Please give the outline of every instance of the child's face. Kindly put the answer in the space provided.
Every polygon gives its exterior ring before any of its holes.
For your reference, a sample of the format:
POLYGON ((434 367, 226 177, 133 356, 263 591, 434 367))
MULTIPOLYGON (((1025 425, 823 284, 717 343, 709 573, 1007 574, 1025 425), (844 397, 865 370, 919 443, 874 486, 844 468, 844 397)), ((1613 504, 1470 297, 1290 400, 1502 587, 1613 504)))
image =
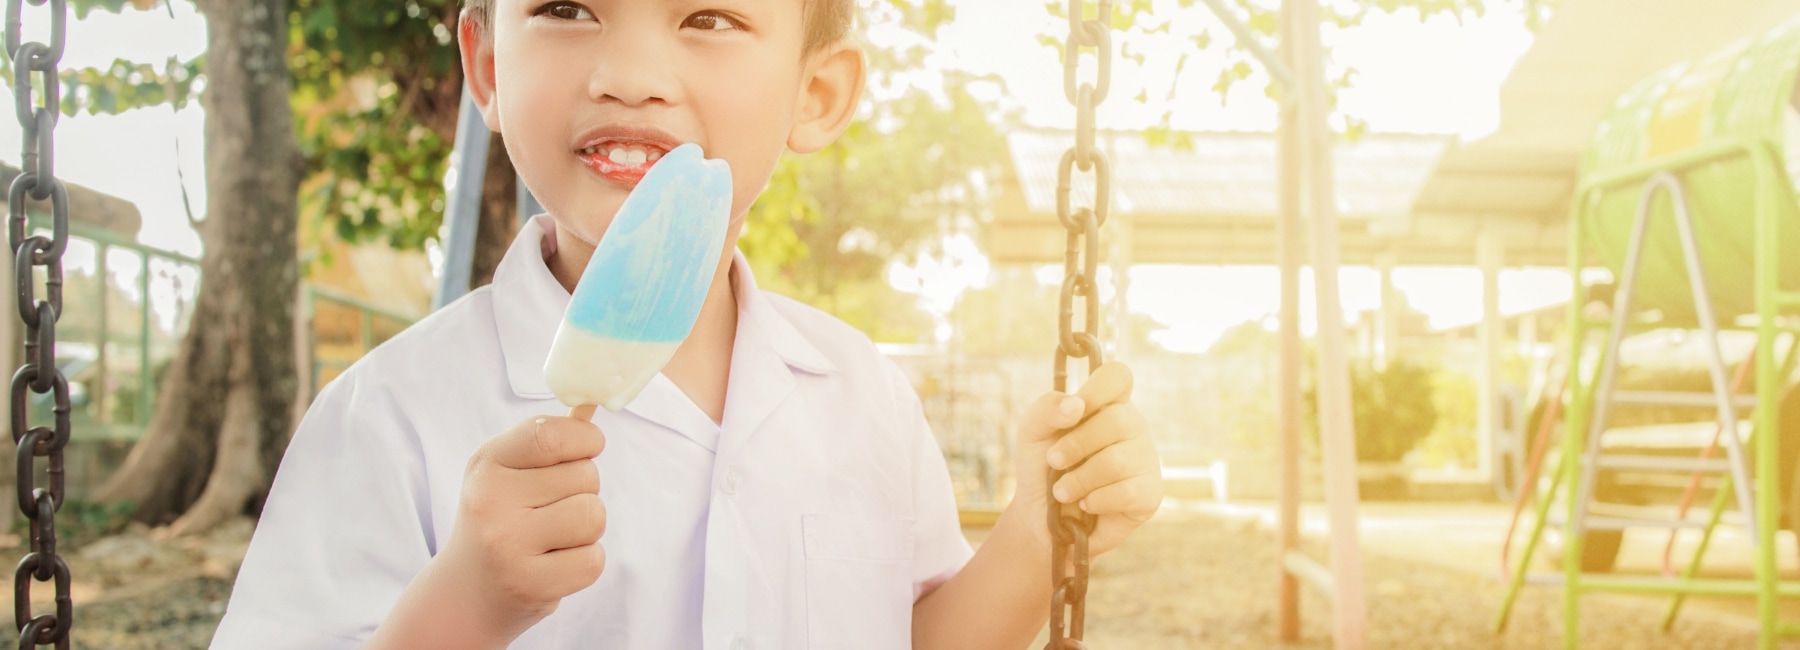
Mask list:
POLYGON ((596 243, 631 188, 656 158, 683 142, 699 143, 708 157, 728 160, 734 183, 731 236, 733 240, 749 207, 766 184, 784 147, 792 145, 797 120, 805 121, 813 57, 802 58, 802 0, 499 0, 479 51, 471 58, 468 25, 463 30, 466 65, 492 66, 471 75, 472 88, 486 72, 488 88, 476 88, 487 124, 501 133, 516 170, 563 229, 590 246, 596 243))

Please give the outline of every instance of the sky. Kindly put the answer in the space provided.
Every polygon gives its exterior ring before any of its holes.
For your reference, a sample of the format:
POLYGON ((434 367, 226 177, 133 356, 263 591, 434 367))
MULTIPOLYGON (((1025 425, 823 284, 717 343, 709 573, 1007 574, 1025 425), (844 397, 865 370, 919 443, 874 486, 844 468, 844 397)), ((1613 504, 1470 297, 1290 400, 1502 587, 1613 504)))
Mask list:
MULTIPOLYGON (((1365 120, 1374 132, 1449 133, 1473 140, 1498 125, 1498 86, 1531 39, 1515 7, 1493 2, 1486 17, 1419 19, 1416 13, 1370 14, 1358 29, 1324 31, 1336 68, 1355 66, 1354 86, 1341 94, 1340 109, 1365 120)), ((166 107, 137 110, 118 116, 81 115, 62 119, 56 133, 57 173, 66 180, 133 201, 143 214, 142 242, 190 255, 200 255, 200 239, 187 225, 175 169, 179 164, 196 215, 205 215, 203 116, 197 105, 178 112, 166 107)), ((940 33, 942 48, 927 62, 1000 75, 1007 83, 1005 103, 1018 107, 1029 125, 1069 128, 1075 113, 1063 95, 1057 54, 1037 42, 1038 33, 1054 33, 1065 23, 1044 12, 1044 0, 960 0, 956 20, 940 33)), ((1154 123, 1167 111, 1177 129, 1265 131, 1275 127, 1275 105, 1261 95, 1266 78, 1259 70, 1222 101, 1210 88, 1223 61, 1220 46, 1194 56, 1178 80, 1173 69, 1183 40, 1133 43, 1146 54, 1145 66, 1116 63, 1112 95, 1097 116, 1102 128, 1139 129, 1154 123), (1148 103, 1131 102, 1140 89, 1147 90, 1148 103), (1165 100, 1172 81, 1177 92, 1165 100)), ((1227 327, 1266 316, 1276 307, 1274 270, 1269 268, 1144 266, 1132 270, 1129 304, 1169 327, 1157 339, 1168 349, 1201 351, 1227 327)), ((98 12, 70 24, 64 67, 107 66, 115 59, 159 63, 172 56, 186 60, 204 51, 205 25, 189 3, 177 1, 172 9, 114 15, 98 12)), ((1480 315, 1479 275, 1472 269, 1406 269, 1395 272, 1396 287, 1439 328, 1475 321, 1480 315)), ((1560 271, 1527 269, 1505 272, 1501 278, 1502 311, 1514 312, 1567 298, 1568 287, 1560 271)), ((934 262, 911 269, 908 280, 926 285, 925 306, 941 308, 960 287, 981 284, 987 264, 934 262)), ((1181 12, 1174 0, 1154 0, 1155 15, 1175 20, 1171 34, 1191 34, 1203 28, 1220 44, 1232 37, 1202 6, 1181 12)), ((1340 276, 1345 310, 1373 309, 1380 295, 1373 270, 1347 267, 1340 276)), ((0 160, 18 164, 19 129, 0 125, 0 160)), ((43 34, 39 9, 26 8, 26 38, 43 34)), ((951 247, 964 257, 981 256, 969 247, 951 247)), ((81 268, 80 252, 71 250, 70 266, 81 268)), ((1316 322, 1307 297, 1304 322, 1316 322)))

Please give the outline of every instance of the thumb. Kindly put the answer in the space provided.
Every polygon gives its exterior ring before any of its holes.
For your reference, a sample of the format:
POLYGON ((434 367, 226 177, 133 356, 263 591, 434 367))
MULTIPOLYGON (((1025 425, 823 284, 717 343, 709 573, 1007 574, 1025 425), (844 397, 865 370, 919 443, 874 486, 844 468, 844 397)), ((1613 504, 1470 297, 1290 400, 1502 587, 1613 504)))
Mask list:
POLYGON ((1044 394, 1026 409, 1019 426, 1018 441, 1021 449, 1042 445, 1047 446, 1058 438, 1058 433, 1079 423, 1086 410, 1086 404, 1082 398, 1064 393, 1053 391, 1044 394))

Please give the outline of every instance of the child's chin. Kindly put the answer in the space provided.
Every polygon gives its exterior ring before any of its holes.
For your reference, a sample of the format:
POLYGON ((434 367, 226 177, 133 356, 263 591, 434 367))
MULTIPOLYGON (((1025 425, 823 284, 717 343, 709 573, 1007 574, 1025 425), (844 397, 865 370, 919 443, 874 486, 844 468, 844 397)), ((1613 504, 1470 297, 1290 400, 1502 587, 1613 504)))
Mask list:
POLYGON ((589 247, 596 247, 613 215, 608 214, 604 221, 596 219, 574 219, 560 215, 552 214, 552 218, 556 224, 558 241, 563 241, 565 237, 582 243, 589 247))

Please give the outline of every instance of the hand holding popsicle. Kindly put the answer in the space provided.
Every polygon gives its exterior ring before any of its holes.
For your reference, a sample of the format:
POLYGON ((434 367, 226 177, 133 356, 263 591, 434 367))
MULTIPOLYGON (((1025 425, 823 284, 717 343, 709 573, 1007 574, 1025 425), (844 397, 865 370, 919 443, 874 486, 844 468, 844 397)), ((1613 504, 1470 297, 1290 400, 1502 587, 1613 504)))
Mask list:
POLYGON ((433 619, 432 631, 478 645, 504 646, 556 609, 561 599, 596 582, 604 569, 606 556, 600 541, 607 520, 595 459, 605 446, 605 437, 591 421, 596 404, 615 410, 628 404, 666 364, 692 329, 723 250, 732 193, 728 164, 704 159, 698 145, 684 144, 663 157, 639 182, 617 213, 579 280, 546 362, 545 378, 552 391, 572 409, 570 417, 532 417, 487 440, 467 461, 456 522, 447 541, 389 615, 401 624, 380 627, 369 647, 413 647, 418 631, 404 622, 433 619))
POLYGON ((598 495, 600 480, 594 458, 604 450, 605 437, 591 421, 545 415, 528 418, 487 440, 471 456, 465 468, 455 523, 437 553, 414 580, 366 647, 448 647, 443 643, 453 639, 457 647, 503 647, 557 609, 562 598, 593 585, 606 567, 606 553, 599 541, 607 525, 606 510, 598 495))

